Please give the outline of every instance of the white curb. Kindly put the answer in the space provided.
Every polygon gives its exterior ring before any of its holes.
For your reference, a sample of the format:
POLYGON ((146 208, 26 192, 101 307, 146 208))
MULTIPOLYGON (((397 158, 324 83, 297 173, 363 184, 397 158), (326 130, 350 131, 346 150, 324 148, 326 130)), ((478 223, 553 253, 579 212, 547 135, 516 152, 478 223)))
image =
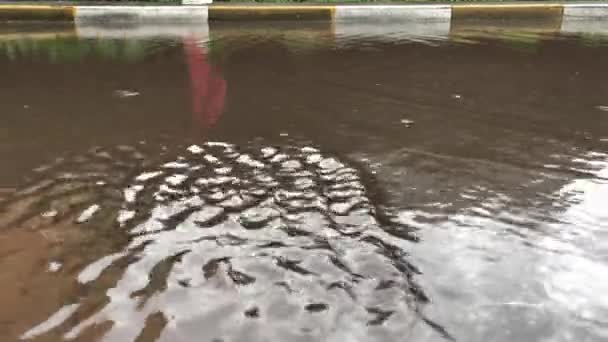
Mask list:
POLYGON ((152 21, 156 22, 163 21, 167 22, 192 21, 207 21, 208 17, 208 6, 76 6, 75 22, 86 21, 109 22, 133 22, 152 21))
POLYGON ((335 7, 335 20, 379 20, 383 21, 396 20, 450 21, 451 16, 451 5, 445 5, 379 5, 359 6, 339 5, 335 7))

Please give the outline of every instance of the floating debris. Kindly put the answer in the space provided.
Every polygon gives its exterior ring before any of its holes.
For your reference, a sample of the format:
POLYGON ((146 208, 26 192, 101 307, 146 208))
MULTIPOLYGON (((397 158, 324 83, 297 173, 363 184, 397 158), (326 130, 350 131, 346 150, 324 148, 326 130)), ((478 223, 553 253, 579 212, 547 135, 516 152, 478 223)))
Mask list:
POLYGON ((596 108, 602 111, 608 112, 608 105, 600 105, 596 106, 596 108))
POLYGON ((402 119, 400 122, 406 126, 407 128, 411 127, 414 123, 414 121, 407 119, 402 119))
POLYGON ((116 90, 114 93, 114 95, 120 98, 124 98, 137 96, 141 94, 140 93, 136 91, 126 90, 116 90))

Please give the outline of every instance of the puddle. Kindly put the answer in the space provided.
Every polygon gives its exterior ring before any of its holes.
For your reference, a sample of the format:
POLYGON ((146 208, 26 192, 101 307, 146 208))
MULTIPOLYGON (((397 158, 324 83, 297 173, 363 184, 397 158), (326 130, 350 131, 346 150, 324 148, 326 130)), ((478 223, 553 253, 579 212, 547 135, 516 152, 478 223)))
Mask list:
POLYGON ((0 160, 6 161, 0 173, 0 336, 4 340, 58 341, 63 339, 115 341, 400 341, 405 338, 417 341, 600 341, 608 338, 608 259, 607 212, 603 208, 608 184, 607 123, 598 115, 608 94, 604 61, 608 59, 608 39, 599 32, 561 35, 549 30, 475 27, 451 28, 442 24, 345 25, 335 29, 325 23, 251 23, 238 26, 217 22, 209 26, 109 28, 102 26, 4 28, 0 35, 1 90, 0 160))

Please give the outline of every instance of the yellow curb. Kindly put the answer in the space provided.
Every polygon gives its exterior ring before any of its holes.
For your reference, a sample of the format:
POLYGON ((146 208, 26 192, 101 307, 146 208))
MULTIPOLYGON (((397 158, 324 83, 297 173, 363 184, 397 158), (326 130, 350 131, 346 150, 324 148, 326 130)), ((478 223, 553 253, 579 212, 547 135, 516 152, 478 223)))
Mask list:
POLYGON ((56 6, 52 5, 48 6, 38 5, 0 5, 0 21, 5 20, 33 20, 56 21, 73 21, 75 17, 75 6, 56 6))
POLYGON ((452 5, 452 19, 456 20, 469 19, 513 20, 516 19, 546 19, 561 18, 563 14, 563 5, 555 4, 506 4, 502 5, 476 4, 465 4, 461 5, 452 5))
POLYGON ((557 32, 561 29, 564 7, 558 4, 507 4, 501 5, 467 4, 452 6, 451 29, 452 32, 486 27, 490 22, 493 27, 501 28, 518 27, 531 27, 538 30, 549 32, 557 32))
POLYGON ((208 14, 209 20, 236 20, 240 21, 253 20, 319 20, 332 20, 334 16, 335 6, 243 6, 214 6, 208 7, 208 14))

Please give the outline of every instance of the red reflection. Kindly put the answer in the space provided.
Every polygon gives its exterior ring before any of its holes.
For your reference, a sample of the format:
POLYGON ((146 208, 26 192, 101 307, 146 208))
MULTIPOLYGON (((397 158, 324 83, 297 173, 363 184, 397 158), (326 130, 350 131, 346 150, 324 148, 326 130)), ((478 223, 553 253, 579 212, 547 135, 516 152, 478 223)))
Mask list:
POLYGON ((197 45, 197 40, 193 37, 184 39, 184 45, 189 67, 189 71, 191 79, 191 86, 193 106, 193 118, 196 123, 203 128, 209 128, 216 124, 223 111, 226 92, 226 82, 217 71, 212 68, 208 61, 207 55, 201 46, 197 45))

